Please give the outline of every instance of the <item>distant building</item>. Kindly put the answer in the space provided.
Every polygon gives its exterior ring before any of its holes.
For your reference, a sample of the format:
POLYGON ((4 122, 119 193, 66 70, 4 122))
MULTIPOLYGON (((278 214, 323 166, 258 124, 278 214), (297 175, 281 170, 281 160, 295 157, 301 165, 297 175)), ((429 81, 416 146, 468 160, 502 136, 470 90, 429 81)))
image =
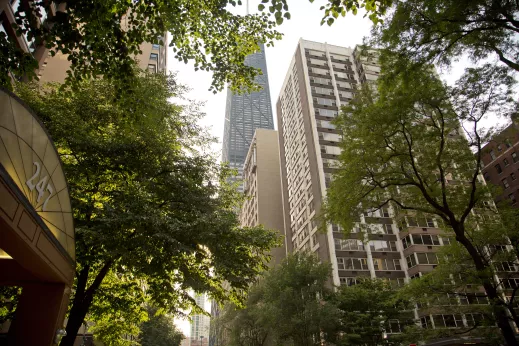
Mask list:
MULTIPOLYGON (((222 162, 228 162, 230 167, 237 170, 238 174, 231 179, 234 181, 241 179, 244 161, 250 146, 256 128, 274 129, 271 101, 264 45, 260 44, 260 51, 247 57, 245 61, 246 65, 261 69, 262 75, 255 76, 255 82, 262 88, 258 92, 239 94, 235 93, 228 89, 227 95, 223 142, 222 162)), ((240 186, 238 190, 243 191, 243 186, 240 186)))
POLYGON ((487 182, 499 186, 503 189, 503 193, 496 197, 496 202, 507 200, 515 207, 519 209, 519 122, 515 121, 492 140, 482 148, 482 157, 481 159, 483 167, 482 172, 487 182))
POLYGON ((241 209, 240 216, 241 225, 250 227, 259 225, 263 225, 265 228, 278 231, 283 238, 283 246, 272 249, 272 265, 278 264, 286 256, 286 252, 281 183, 281 173, 278 138, 278 132, 273 130, 261 129, 257 129, 251 143, 245 162, 243 170, 243 188, 246 198, 241 209))
MULTIPOLYGON (((191 316, 192 320, 190 326, 189 346, 209 346, 210 321, 210 317, 206 315, 200 314, 195 314, 191 316)), ((206 299, 206 294, 196 294, 194 298, 196 303, 199 307, 204 308, 206 299)))

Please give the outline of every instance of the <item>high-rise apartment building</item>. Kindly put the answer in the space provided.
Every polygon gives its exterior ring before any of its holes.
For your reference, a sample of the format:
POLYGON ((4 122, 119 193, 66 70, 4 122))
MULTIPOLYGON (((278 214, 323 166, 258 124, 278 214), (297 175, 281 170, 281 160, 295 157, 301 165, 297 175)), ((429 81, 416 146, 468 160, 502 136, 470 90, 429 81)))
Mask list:
POLYGON ((308 250, 317 253, 320 258, 331 263, 333 268, 333 285, 350 284, 360 277, 377 277, 384 278, 401 285, 407 277, 405 259, 396 224, 387 208, 359 218, 359 222, 370 224, 371 232, 368 239, 362 239, 363 233, 353 231, 347 240, 336 225, 328 225, 326 234, 319 233, 314 217, 318 213, 340 151, 339 144, 342 136, 332 123, 341 106, 348 103, 359 83, 375 80, 380 69, 377 65, 377 53, 371 50, 367 56, 360 54, 360 47, 354 49, 300 40, 283 85, 277 104, 278 124, 280 144, 287 247, 293 251, 308 250))
MULTIPOLYGON (((251 143, 245 162, 243 170, 243 189, 246 197, 240 213, 240 219, 241 225, 250 227, 262 225, 268 229, 275 230, 284 238, 284 224, 281 183, 281 172, 278 139, 278 134, 276 130, 257 129, 251 143)), ((272 256, 271 265, 279 264, 286 255, 286 247, 284 243, 283 246, 272 249, 271 254, 272 256)))
MULTIPOLYGON (((247 57, 245 61, 246 65, 261 69, 262 75, 255 76, 255 82, 262 88, 256 92, 239 94, 235 93, 228 89, 227 95, 223 143, 222 162, 228 162, 230 167, 238 171, 237 176, 233 177, 233 180, 241 179, 243 172, 243 167, 254 133, 257 128, 274 129, 272 110, 264 45, 260 44, 260 51, 247 57)), ((238 190, 243 191, 243 186, 240 186, 238 190)))
MULTIPOLYGON (((347 104, 360 84, 376 80, 380 70, 377 61, 378 51, 358 46, 354 49, 307 41, 301 39, 291 62, 276 105, 278 124, 286 240, 288 251, 310 251, 318 255, 322 261, 330 262, 332 266, 332 284, 337 285, 354 285, 359 278, 378 278, 387 280, 397 286, 432 271, 438 263, 437 252, 441 246, 450 243, 436 220, 429 216, 416 217, 411 214, 398 214, 389 206, 359 215, 357 224, 347 237, 337 225, 327 224, 325 234, 319 232, 316 220, 337 163, 340 148, 341 134, 332 123, 342 106, 347 104)), ((477 317, 473 314, 443 314, 439 311, 421 310, 416 308, 408 313, 408 317, 420 322, 423 328, 454 327, 471 327, 477 317)), ((397 320, 391 323, 389 334, 401 331, 397 320)))
POLYGON ((493 184, 502 188, 502 194, 496 197, 496 203, 508 198, 511 204, 519 209, 519 123, 517 120, 505 129, 490 142, 482 148, 482 161, 483 167, 482 172, 487 182, 493 184))

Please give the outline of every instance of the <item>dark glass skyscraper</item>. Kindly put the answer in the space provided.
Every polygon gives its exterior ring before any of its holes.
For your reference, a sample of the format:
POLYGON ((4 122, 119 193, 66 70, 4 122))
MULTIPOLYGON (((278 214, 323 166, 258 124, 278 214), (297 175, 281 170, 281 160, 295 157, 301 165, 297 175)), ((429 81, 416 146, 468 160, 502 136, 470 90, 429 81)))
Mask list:
MULTIPOLYGON (((241 179, 244 161, 256 128, 274 129, 272 110, 264 45, 261 43, 261 51, 247 57, 245 61, 247 65, 261 69, 263 74, 255 77, 255 82, 263 88, 259 91, 246 94, 237 94, 228 89, 227 96, 224 131, 222 161, 229 162, 230 167, 239 171, 238 176, 234 179, 241 179)), ((244 187, 240 186, 240 192, 244 187)))

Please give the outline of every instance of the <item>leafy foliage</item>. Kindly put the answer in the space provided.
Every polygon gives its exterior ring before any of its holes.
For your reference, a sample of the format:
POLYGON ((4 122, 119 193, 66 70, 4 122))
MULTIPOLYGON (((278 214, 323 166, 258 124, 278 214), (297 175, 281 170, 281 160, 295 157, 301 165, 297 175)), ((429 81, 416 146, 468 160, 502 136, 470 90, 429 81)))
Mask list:
POLYGON ((273 344, 294 345, 320 345, 322 334, 326 338, 327 332, 334 333, 334 328, 338 315, 336 308, 327 302, 332 294, 327 285, 331 271, 329 264, 319 263, 318 259, 312 254, 306 253, 295 253, 290 255, 278 266, 270 270, 259 284, 253 287, 245 308, 240 310, 228 305, 219 321, 228 331, 230 345, 260 346, 273 344))
MULTIPOLYGON (((165 44, 164 33, 169 32, 170 45, 177 60, 185 62, 194 61, 195 68, 213 72, 212 91, 221 90, 229 81, 234 89, 253 87, 253 78, 259 71, 244 64, 244 57, 259 50, 258 42, 264 42, 270 45, 282 36, 274 29, 275 23, 265 13, 245 16, 235 14, 226 7, 241 5, 241 1, 229 0, 177 0, 173 1, 157 0, 128 1, 124 0, 94 0, 64 1, 29 0, 22 2, 15 15, 17 34, 35 41, 36 45, 44 44, 53 55, 58 52, 68 55, 68 60, 72 63, 67 80, 72 81, 101 76, 130 83, 133 76, 133 57, 141 52, 140 45, 145 42, 165 44), (56 15, 52 17, 52 7, 57 9, 56 15)), ((34 60, 30 55, 19 56, 15 46, 7 44, 7 40, 0 40, 0 51, 7 52, 9 57, 16 56, 14 64, 21 65, 20 70, 27 71, 33 68, 34 60)), ((2 68, 2 81, 7 82, 7 69, 2 68)))
MULTIPOLYGON (((321 26, 325 23, 328 25, 332 25, 339 16, 344 17, 348 11, 355 15, 362 9, 366 11, 365 16, 368 16, 373 23, 376 24, 380 22, 386 13, 387 10, 393 5, 394 1, 392 0, 329 0, 319 9, 325 12, 321 22, 321 26)), ((270 13, 274 13, 277 23, 278 24, 282 24, 284 18, 289 19, 291 18, 288 5, 287 0, 262 0, 262 3, 257 6, 260 11, 265 11, 267 5, 270 13)), ((310 2, 314 2, 314 0, 309 0, 310 2)))
MULTIPOLYGON (((335 344, 338 345, 371 345, 376 346, 384 343, 384 337, 391 333, 398 333, 403 330, 405 325, 413 323, 412 318, 411 305, 408 300, 404 300, 401 295, 386 282, 379 279, 364 279, 359 284, 352 286, 342 286, 334 298, 334 303, 340 311, 340 325, 337 330, 339 336, 335 344), (404 312, 406 310, 410 312, 406 316, 404 312)), ((392 338, 392 342, 396 341, 392 338)))
POLYGON ((165 315, 161 314, 157 314, 156 310, 148 308, 149 320, 143 323, 141 327, 141 333, 139 337, 140 344, 143 346, 180 346, 182 340, 185 338, 181 331, 177 329, 172 320, 165 315))
POLYGON ((264 254, 278 242, 275 233, 258 228, 240 228, 234 211, 239 202, 238 192, 225 186, 227 170, 215 164, 211 157, 194 149, 210 140, 196 124, 202 115, 195 107, 183 107, 170 103, 168 99, 180 96, 184 88, 175 82, 173 75, 147 74, 137 78, 134 95, 119 95, 116 86, 106 79, 82 81, 78 91, 59 92, 59 85, 37 86, 20 85, 17 92, 38 114, 48 129, 58 149, 69 184, 76 229, 76 252, 78 265, 65 336, 60 345, 71 345, 84 319, 107 320, 103 327, 112 328, 112 322, 128 320, 128 326, 110 330, 131 331, 142 321, 142 306, 145 302, 167 313, 177 313, 197 306, 187 291, 207 292, 218 301, 229 299, 239 304, 244 298, 244 292, 266 266, 269 256, 264 254))
POLYGON ((347 232, 355 226, 359 215, 366 211, 375 210, 389 204, 394 208, 405 230, 405 219, 435 216, 444 230, 459 242, 467 265, 484 288, 492 307, 492 312, 508 343, 512 345, 516 344, 506 313, 512 313, 511 305, 498 293, 503 284, 492 275, 496 272, 486 246, 507 244, 506 233, 500 232, 499 220, 492 217, 490 194, 481 177, 481 147, 491 137, 493 132, 480 129, 480 122, 490 115, 508 117, 517 111, 517 105, 511 96, 511 87, 515 84, 505 67, 486 65, 476 69, 469 69, 453 88, 443 84, 428 67, 410 69, 404 74, 383 77, 376 90, 370 86, 365 86, 337 120, 337 124, 343 135, 340 163, 329 190, 325 213, 329 220, 340 224, 347 232))
POLYGON ((519 31, 519 5, 516 1, 500 0, 495 1, 481 0, 474 1, 468 0, 435 0, 429 1, 411 0, 396 2, 396 6, 382 26, 375 28, 376 42, 382 46, 416 62, 427 63, 437 62, 448 65, 454 60, 466 53, 473 61, 482 61, 490 56, 497 56, 500 61, 513 71, 519 71, 519 56, 517 32, 519 31))
POLYGON ((0 328, 3 323, 13 319, 20 294, 21 294, 21 287, 11 286, 0 286, 0 328))

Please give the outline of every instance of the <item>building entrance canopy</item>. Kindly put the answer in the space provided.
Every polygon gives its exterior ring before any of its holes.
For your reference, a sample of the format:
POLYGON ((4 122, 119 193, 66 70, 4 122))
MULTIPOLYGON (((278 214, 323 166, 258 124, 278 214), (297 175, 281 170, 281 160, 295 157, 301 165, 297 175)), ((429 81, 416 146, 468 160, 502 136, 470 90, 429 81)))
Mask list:
POLYGON ((42 124, 33 112, 11 93, 0 89, 0 285, 17 286, 22 287, 22 294, 19 300, 15 317, 9 329, 9 343, 19 345, 52 345, 57 328, 61 328, 68 301, 68 297, 74 276, 75 254, 74 228, 68 187, 56 148, 42 124))

